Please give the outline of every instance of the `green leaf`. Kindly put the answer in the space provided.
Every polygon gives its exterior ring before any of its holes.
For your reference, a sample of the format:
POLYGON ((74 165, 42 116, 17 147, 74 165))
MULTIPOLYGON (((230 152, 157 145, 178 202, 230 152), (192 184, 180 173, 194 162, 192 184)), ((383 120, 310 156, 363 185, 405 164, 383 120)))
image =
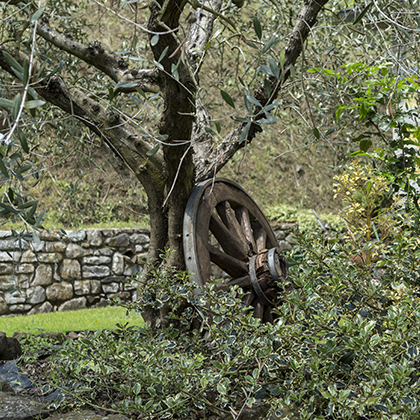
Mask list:
POLYGON ((355 25, 362 20, 362 19, 368 11, 371 6, 372 6, 373 2, 370 2, 365 8, 356 18, 353 23, 353 25, 355 25))
POLYGON ((24 60, 23 71, 23 79, 22 81, 24 86, 26 86, 28 82, 29 78, 29 63, 27 59, 24 60))
POLYGON ((262 107, 261 103, 255 98, 251 95, 247 95, 246 97, 248 101, 256 106, 261 107, 262 107))
POLYGON ((269 63, 270 67, 271 70, 274 76, 277 80, 279 77, 279 73, 280 75, 279 69, 277 65, 273 59, 271 58, 269 63))
POLYGON ((283 49, 280 54, 279 61, 280 59, 280 66, 283 70, 284 66, 285 58, 285 53, 283 49))
POLYGON ((264 46, 262 51, 262 55, 263 54, 269 50, 273 45, 275 40, 275 35, 272 35, 271 37, 264 46))
POLYGON ((219 120, 217 120, 213 121, 215 122, 216 129, 219 134, 220 134, 221 130, 221 124, 219 120))
POLYGON ((209 127, 206 127, 204 128, 206 132, 214 136, 218 135, 217 134, 214 130, 209 127))
POLYGON ((261 65, 260 67, 264 72, 265 73, 269 76, 275 77, 274 73, 273 72, 269 66, 265 65, 261 65))
POLYGON ((264 79, 264 87, 265 91, 269 97, 271 94, 271 86, 268 80, 266 79, 264 79))
POLYGON ((44 8, 42 8, 38 9, 33 15, 32 14, 31 21, 35 21, 39 19, 41 17, 44 12, 44 8))
POLYGON ((316 138, 319 139, 320 139, 321 136, 319 131, 317 127, 314 127, 313 129, 313 133, 316 138))
POLYGON ((227 92, 222 89, 220 91, 221 95, 227 104, 234 108, 235 108, 235 105, 232 98, 227 92))
POLYGON ((13 104, 13 101, 8 100, 4 98, 0 98, 0 107, 8 109, 8 108, 12 108, 13 104))
POLYGON ((248 122, 244 128, 239 139, 238 143, 241 144, 246 140, 249 130, 250 130, 251 122, 248 122))
POLYGON ((261 24, 257 16, 255 15, 253 18, 253 22, 254 30, 258 38, 261 39, 262 37, 262 29, 261 24))
POLYGON ((367 152, 372 144, 372 141, 370 140, 363 140, 361 141, 360 142, 360 150, 367 152))
POLYGON ((16 61, 14 57, 9 54, 8 52, 3 50, 3 55, 6 60, 11 67, 19 72, 23 73, 23 67, 16 61))
POLYGON ((151 39, 150 42, 151 46, 153 46, 157 45, 157 44, 159 41, 159 34, 155 34, 151 39))
POLYGON ((160 148, 160 143, 157 143, 154 147, 147 152, 146 153, 147 156, 152 156, 156 154, 160 148))
POLYGON ((45 103, 45 101, 41 100, 30 100, 32 101, 27 101, 25 104, 25 108, 27 109, 31 109, 39 107, 44 105, 45 103))
POLYGON ((169 49, 169 46, 165 47, 165 48, 161 54, 158 60, 158 62, 161 62, 162 60, 166 55, 169 49))
POLYGON ((13 102, 12 113, 13 117, 16 119, 19 112, 20 107, 21 103, 21 95, 20 93, 16 95, 13 102))
POLYGON ((29 149, 24 131, 19 128, 18 129, 18 135, 19 141, 22 147, 25 152, 25 153, 29 153, 29 149))
POLYGON ((9 177, 8 171, 2 159, 0 157, 0 170, 1 172, 5 177, 7 180, 9 177))

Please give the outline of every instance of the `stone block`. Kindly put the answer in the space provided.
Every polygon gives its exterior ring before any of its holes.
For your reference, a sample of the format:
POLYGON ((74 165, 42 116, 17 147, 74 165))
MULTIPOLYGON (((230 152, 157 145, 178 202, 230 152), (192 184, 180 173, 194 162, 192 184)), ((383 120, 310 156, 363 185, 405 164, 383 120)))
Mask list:
POLYGON ((8 307, 7 303, 6 303, 3 295, 0 295, 0 315, 3 315, 8 312, 8 307))
POLYGON ((40 253, 38 254, 37 255, 38 261, 41 263, 48 263, 52 264, 53 263, 57 263, 63 259, 63 255, 60 253, 40 253))
POLYGON ((122 254, 118 252, 117 252, 113 255, 112 262, 112 272, 116 275, 122 275, 124 270, 124 258, 122 254))
POLYGON ((28 315, 31 315, 41 313, 48 313, 53 311, 53 307, 51 303, 47 301, 46 301, 40 305, 38 305, 31 309, 28 313, 28 315))
POLYGON ((11 274, 13 271, 13 264, 1 263, 0 264, 0 275, 11 274))
POLYGON ((33 264, 24 263, 22 264, 17 264, 15 268, 15 272, 18 273, 25 273, 23 274, 33 273, 35 270, 35 268, 33 264))
POLYGON ((120 292, 112 294, 107 295, 108 299, 111 299, 118 298, 122 301, 124 302, 128 302, 131 301, 131 293, 127 291, 122 291, 124 292, 120 292))
POLYGON ((97 280, 89 280, 91 284, 90 286, 92 295, 93 294, 97 294, 101 293, 102 287, 101 281, 97 280))
POLYGON ((150 242, 150 237, 148 236, 149 235, 136 233, 137 234, 132 234, 130 237, 130 241, 135 244, 137 245, 140 244, 140 245, 145 244, 150 242))
POLYGON ((101 231, 97 229, 91 229, 87 231, 87 239, 91 246, 97 247, 102 245, 103 242, 102 235, 101 231))
POLYGON ((36 254, 32 251, 30 250, 28 250, 24 252, 21 257, 21 262, 24 263, 29 263, 36 262, 37 260, 36 254))
POLYGON ((41 241, 37 242, 34 241, 30 242, 30 248, 33 252, 37 253, 38 252, 45 252, 45 246, 46 242, 45 241, 41 241))
POLYGON ((80 246, 76 244, 72 243, 71 243, 69 244, 68 244, 65 255, 67 259, 74 259, 79 258, 85 255, 86 255, 86 250, 84 249, 80 246))
POLYGON ((91 291, 91 281, 89 280, 77 280, 75 281, 74 282, 74 290, 76 295, 86 295, 90 293, 91 291))
POLYGON ((144 251, 142 250, 144 249, 142 245, 135 245, 135 253, 138 254, 144 251))
POLYGON ((73 288, 72 284, 64 282, 60 283, 56 283, 51 285, 47 287, 46 291, 46 295, 48 300, 53 302, 58 301, 63 301, 70 300, 73 296, 73 288))
POLYGON ((82 269, 82 278, 98 278, 105 277, 109 276, 110 272, 110 268, 107 266, 84 266, 82 269))
POLYGON ((25 313, 29 311, 32 307, 31 305, 27 304, 19 304, 15 305, 10 305, 9 308, 9 312, 16 313, 25 313))
POLYGON ((28 243, 26 240, 14 238, 9 238, 11 239, 0 240, 0 250, 3 251, 21 250, 25 250, 28 249, 28 243))
POLYGON ((60 232, 54 231, 40 231, 39 230, 38 235, 41 240, 48 241, 56 241, 61 239, 63 235, 61 231, 60 232))
POLYGON ((41 286, 35 286, 35 287, 27 289, 26 293, 28 302, 33 305, 35 305, 44 302, 46 298, 46 294, 45 289, 41 286))
POLYGON ((142 269, 139 265, 135 264, 134 264, 130 266, 127 265, 124 270, 123 274, 125 275, 123 276, 133 276, 141 272, 142 270, 142 269))
POLYGON ((96 265, 102 265, 111 263, 111 257, 105 256, 91 256, 87 257, 83 257, 83 264, 96 265))
POLYGON ((276 230, 278 231, 274 231, 275 235, 275 236, 278 242, 279 241, 285 239, 286 235, 284 231, 282 230, 276 230))
POLYGON ((72 242, 81 242, 85 240, 86 238, 86 231, 82 230, 78 231, 74 231, 68 230, 66 232, 67 239, 71 241, 72 242))
POLYGON ((110 248, 102 248, 97 252, 99 252, 98 255, 102 255, 109 256, 113 255, 114 252, 115 251, 110 248))
POLYGON ((88 305, 93 305, 100 301, 100 297, 98 296, 90 295, 92 296, 87 296, 87 302, 90 304, 88 305))
POLYGON ((120 248, 120 247, 125 248, 129 246, 130 241, 129 237, 127 233, 123 233, 118 235, 117 236, 108 238, 105 242, 108 246, 120 248))
POLYGON ((63 311, 76 310, 85 309, 86 307, 86 302, 87 302, 85 297, 78 297, 80 298, 75 298, 63 303, 60 307, 59 305, 58 311, 63 311))
POLYGON ((280 241, 279 242, 279 247, 281 251, 287 251, 292 249, 292 245, 287 242, 288 241, 282 240, 280 241))
POLYGON ((68 259, 64 259, 61 265, 60 274, 62 279, 81 279, 81 270, 80 263, 76 260, 68 259))
POLYGON ((113 293, 117 293, 119 290, 119 283, 114 283, 114 282, 112 283, 104 284, 103 283, 102 288, 104 292, 104 293, 108 294, 113 293))
POLYGON ((0 251, 0 262, 18 262, 22 254, 23 253, 18 251, 10 252, 6 252, 2 251, 1 253, 0 251))
POLYGON ((126 280, 127 279, 123 276, 112 276, 104 278, 101 281, 102 284, 107 284, 113 282, 125 282, 126 280))
POLYGON ((32 282, 31 286, 47 286, 51 284, 52 282, 52 266, 47 264, 41 264, 36 268, 35 275, 32 282))
POLYGON ((12 305, 16 304, 25 303, 26 299, 25 293, 23 291, 17 290, 16 291, 6 292, 4 295, 5 300, 8 305, 12 305))
POLYGON ((21 275, 12 275, 0 276, 0 290, 6 291, 10 291, 12 289, 10 288, 15 288, 17 287, 21 289, 25 289, 29 287, 29 281, 30 279, 28 275, 24 274, 19 274, 21 275))
POLYGON ((46 245, 45 249, 47 253, 63 253, 66 251, 67 245, 66 243, 59 241, 61 242, 48 242, 46 245))

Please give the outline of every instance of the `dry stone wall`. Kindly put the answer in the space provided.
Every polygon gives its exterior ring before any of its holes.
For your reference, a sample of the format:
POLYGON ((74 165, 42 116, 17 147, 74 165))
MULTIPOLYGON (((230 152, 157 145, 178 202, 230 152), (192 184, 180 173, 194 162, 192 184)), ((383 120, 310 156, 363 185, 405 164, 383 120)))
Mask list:
POLYGON ((149 231, 144 229, 90 229, 86 230, 61 232, 39 232, 39 241, 27 241, 13 237, 9 231, 0 231, 0 315, 34 314, 44 312, 72 310, 105 305, 111 297, 119 297, 123 300, 134 300, 136 296, 136 288, 130 278, 142 269, 136 262, 148 251, 150 236, 149 231))
MULTIPOLYGON (((110 298, 117 297, 125 301, 132 301, 136 299, 136 284, 130 279, 142 269, 138 262, 147 254, 150 238, 150 231, 146 229, 131 229, 93 229, 74 231, 39 232, 39 241, 28 241, 11 236, 11 231, 0 231, 0 316, 5 315, 33 314, 45 312, 72 310, 101 306, 105 306, 110 298)), ((293 236, 292 229, 294 224, 278 224, 273 226, 280 248, 285 251, 292 248, 293 236)))

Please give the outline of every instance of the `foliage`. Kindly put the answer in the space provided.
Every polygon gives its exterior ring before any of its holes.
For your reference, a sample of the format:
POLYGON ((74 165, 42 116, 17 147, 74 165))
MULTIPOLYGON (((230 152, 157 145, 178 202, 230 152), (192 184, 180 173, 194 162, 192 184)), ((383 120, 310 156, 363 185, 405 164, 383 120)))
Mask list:
POLYGON ((413 419, 418 417, 420 380, 417 375, 420 360, 418 326, 420 320, 418 288, 420 284, 420 243, 403 231, 382 249, 387 258, 370 265, 356 263, 351 257, 355 251, 354 244, 346 242, 343 236, 327 237, 316 234, 296 234, 300 245, 288 256, 292 263, 290 279, 295 289, 285 296, 273 325, 264 325, 244 312, 241 289, 220 293, 216 292, 217 281, 209 284, 200 292, 188 280, 188 274, 177 271, 167 265, 153 271, 138 307, 133 304, 128 309, 141 310, 141 305, 153 305, 157 310, 170 301, 174 309, 168 321, 170 325, 154 334, 147 323, 143 328, 121 325, 114 331, 97 331, 79 340, 66 343, 54 361, 53 375, 56 385, 71 384, 63 390, 72 394, 78 404, 102 405, 110 410, 144 418, 200 418, 207 416, 238 418, 241 413, 251 418, 251 407, 256 418, 265 418, 267 412, 288 413, 299 419, 413 419), (199 321, 204 333, 196 329, 187 331, 199 321))
POLYGON ((351 141, 359 145, 359 150, 352 153, 351 156, 361 156, 369 159, 381 173, 385 176, 393 191, 403 199, 405 207, 413 216, 414 226, 418 227, 419 213, 419 165, 418 148, 420 144, 420 130, 418 122, 418 112, 416 106, 419 89, 417 78, 411 75, 406 76, 393 72, 389 63, 370 66, 361 62, 343 64, 343 72, 339 72, 328 69, 311 69, 310 72, 321 72, 333 80, 340 95, 343 103, 338 106, 335 114, 338 128, 345 129, 350 125, 354 126, 351 141))
MULTIPOLYGON (((308 231, 322 230, 313 211, 301 208, 300 209, 289 205, 278 205, 269 207, 265 213, 268 219, 272 221, 289 222, 298 222, 299 230, 303 232, 308 231)), ((339 232, 343 230, 345 226, 341 217, 331 213, 319 213, 319 217, 325 229, 339 231, 339 232)))
POLYGON ((346 223, 349 241, 354 243, 354 247, 358 250, 363 249, 363 254, 359 257, 364 259, 364 263, 368 266, 377 258, 385 241, 398 232, 396 221, 390 213, 393 209, 393 197, 390 198, 389 186, 385 175, 376 173, 371 165, 354 161, 348 166, 343 174, 335 177, 336 182, 334 186, 336 195, 341 197, 344 207, 341 214, 346 223))

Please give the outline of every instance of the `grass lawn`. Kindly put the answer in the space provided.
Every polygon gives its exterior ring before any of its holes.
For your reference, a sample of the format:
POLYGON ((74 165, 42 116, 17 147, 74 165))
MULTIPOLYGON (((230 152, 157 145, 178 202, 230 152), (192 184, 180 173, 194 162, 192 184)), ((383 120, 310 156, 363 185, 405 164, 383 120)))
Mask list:
POLYGON ((142 326, 144 323, 142 317, 138 314, 132 311, 127 318, 125 309, 121 307, 110 307, 89 309, 74 311, 70 311, 46 313, 34 315, 10 317, 0 317, 0 331, 6 332, 10 337, 15 331, 36 334, 46 331, 61 332, 89 330, 110 329, 114 328, 117 323, 124 324, 128 322, 131 325, 137 325, 142 326))

